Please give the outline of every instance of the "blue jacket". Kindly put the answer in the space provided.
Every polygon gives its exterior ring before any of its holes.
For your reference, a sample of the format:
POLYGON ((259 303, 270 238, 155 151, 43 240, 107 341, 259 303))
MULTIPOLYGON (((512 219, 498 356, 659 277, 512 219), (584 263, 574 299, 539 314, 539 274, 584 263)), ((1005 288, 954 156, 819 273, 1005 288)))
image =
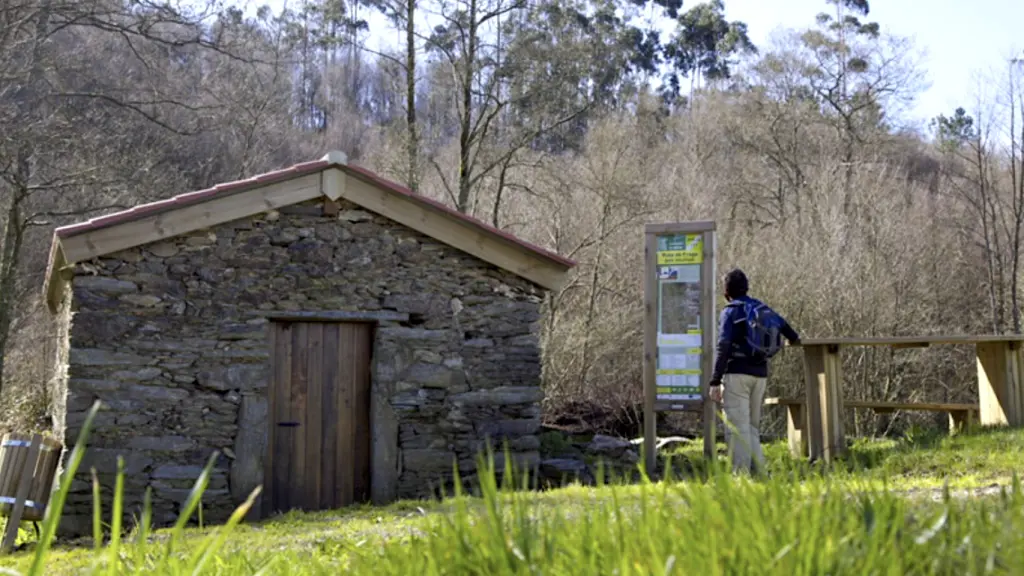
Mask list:
MULTIPOLYGON (((720 384, 724 374, 743 374, 763 378, 768 377, 768 361, 736 356, 735 352, 749 349, 745 339, 746 325, 742 308, 737 306, 727 306, 721 311, 716 350, 716 357, 710 385, 720 384)), ((800 338, 796 331, 783 318, 782 334, 792 343, 798 342, 800 338)), ((744 296, 733 300, 739 302, 748 302, 758 304, 762 302, 748 296, 744 296)))

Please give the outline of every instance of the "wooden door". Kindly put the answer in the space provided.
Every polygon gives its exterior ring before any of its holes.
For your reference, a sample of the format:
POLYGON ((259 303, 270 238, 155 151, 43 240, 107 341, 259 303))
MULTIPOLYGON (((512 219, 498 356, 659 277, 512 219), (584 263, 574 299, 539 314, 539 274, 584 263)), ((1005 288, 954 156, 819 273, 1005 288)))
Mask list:
POLYGON ((310 322, 282 322, 271 322, 270 337, 270 384, 268 388, 268 444, 264 478, 264 511, 269 514, 295 509, 308 510, 332 509, 370 500, 370 369, 373 325, 368 323, 310 322))

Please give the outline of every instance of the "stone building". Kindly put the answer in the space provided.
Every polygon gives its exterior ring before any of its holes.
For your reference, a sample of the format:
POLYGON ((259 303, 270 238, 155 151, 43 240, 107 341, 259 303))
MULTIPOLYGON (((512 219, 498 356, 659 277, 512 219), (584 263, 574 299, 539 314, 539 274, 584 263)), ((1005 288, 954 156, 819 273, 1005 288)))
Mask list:
POLYGON ((53 427, 70 451, 95 400, 103 402, 89 437, 89 448, 64 510, 63 534, 87 533, 91 522, 90 467, 95 467, 106 490, 111 489, 119 455, 126 461, 126 515, 138 514, 146 488, 151 487, 154 525, 172 522, 209 457, 220 451, 203 504, 204 520, 220 522, 258 485, 264 486, 258 509, 265 515, 291 508, 317 509, 427 495, 452 477, 453 465, 466 477, 475 473, 475 457, 488 441, 498 449, 507 444, 518 463, 533 465, 538 459, 541 389, 539 318, 544 293, 559 286, 574 263, 348 164, 343 154, 332 152, 321 159, 56 229, 45 291, 60 334, 59 375, 51 386, 53 427))

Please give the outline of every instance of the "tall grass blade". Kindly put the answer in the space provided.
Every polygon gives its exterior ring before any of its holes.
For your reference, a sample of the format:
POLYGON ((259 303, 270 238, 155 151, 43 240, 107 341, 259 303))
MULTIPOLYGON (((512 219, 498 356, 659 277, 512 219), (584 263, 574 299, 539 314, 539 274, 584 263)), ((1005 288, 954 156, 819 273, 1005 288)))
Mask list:
POLYGON ((147 486, 144 496, 144 502, 143 509, 136 541, 137 544, 143 544, 147 543, 152 523, 152 486, 147 486))
POLYGON ((97 473, 95 467, 91 467, 91 471, 93 495, 93 528, 94 550, 98 552, 101 548, 103 543, 102 520, 102 511, 101 488, 97 473))
POLYGON ((124 458, 119 455, 117 459, 117 469, 111 514, 111 531, 110 542, 108 546, 108 573, 113 574, 117 574, 120 570, 120 552, 122 521, 124 490, 124 458))
POLYGON ((213 555, 222 547, 229 534, 248 512, 262 490, 262 486, 257 486, 251 493, 243 504, 234 511, 225 525, 206 538, 198 556, 193 562, 192 576, 197 576, 210 560, 213 555))
POLYGON ((196 509, 209 483, 210 472, 221 452, 215 450, 210 456, 206 465, 201 473, 198 477, 187 499, 177 520, 171 530, 171 536, 168 542, 167 555, 170 556, 172 552, 183 537, 184 528, 187 523, 196 509))

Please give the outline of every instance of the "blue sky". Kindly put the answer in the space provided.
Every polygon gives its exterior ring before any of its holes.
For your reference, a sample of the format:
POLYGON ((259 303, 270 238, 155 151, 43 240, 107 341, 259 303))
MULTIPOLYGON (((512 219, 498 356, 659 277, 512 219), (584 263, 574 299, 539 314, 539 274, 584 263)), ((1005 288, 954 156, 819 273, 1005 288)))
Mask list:
MULTIPOLYGON (((1008 58, 1024 49, 1021 27, 1024 23, 1024 0, 870 0, 871 11, 868 19, 879 23, 885 32, 913 38, 916 47, 925 51, 922 63, 926 70, 927 90, 920 95, 911 113, 922 122, 941 113, 949 114, 958 106, 963 106, 970 112, 979 89, 979 79, 994 73, 1004 78, 1008 58)), ((828 7, 823 0, 725 0, 727 18, 747 21, 752 41, 763 46, 771 32, 780 27, 804 28, 813 25, 815 15, 828 7)), ((988 87, 982 82, 982 92, 988 87)))
MULTIPOLYGON (((1024 21, 1024 0, 872 0, 869 20, 878 22, 885 32, 913 38, 917 48, 925 51, 922 63, 926 70, 926 89, 919 97, 910 114, 920 123, 941 113, 949 113, 959 105, 971 110, 979 89, 986 89, 986 83, 979 80, 979 75, 997 74, 999 78, 1005 77, 1007 59, 1024 51, 1024 39, 1020 34, 1024 21)), ((781 28, 806 28, 814 25, 814 18, 819 12, 831 10, 824 0, 724 0, 728 19, 746 21, 752 41, 757 45, 765 47, 771 34, 781 28)), ((244 0, 237 3, 252 6, 267 4, 277 12, 286 0, 244 0)), ((371 20, 371 31, 384 29, 384 20, 374 16, 371 20)), ((379 40, 389 44, 399 41, 398 33, 386 34, 379 40)), ((696 4, 684 0, 684 9, 696 4)), ((297 5, 297 0, 291 0, 288 4, 297 5)))

